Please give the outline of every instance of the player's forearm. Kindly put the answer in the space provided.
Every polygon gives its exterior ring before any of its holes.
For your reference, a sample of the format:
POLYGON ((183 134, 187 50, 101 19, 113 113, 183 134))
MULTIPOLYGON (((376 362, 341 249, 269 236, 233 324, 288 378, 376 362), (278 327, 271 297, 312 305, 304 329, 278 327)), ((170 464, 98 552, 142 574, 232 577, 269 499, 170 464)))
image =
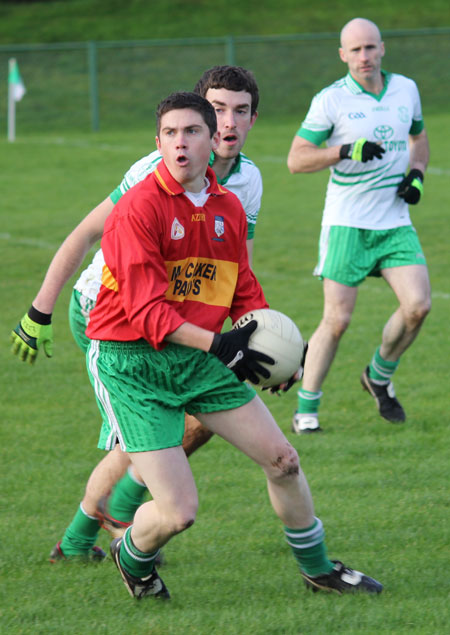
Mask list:
POLYGON ((85 256, 92 245, 96 241, 91 241, 79 236, 71 234, 64 242, 58 250, 53 259, 48 269, 41 287, 33 302, 33 306, 40 311, 44 313, 52 313, 56 302, 64 286, 69 279, 79 268, 82 263, 85 256))
POLYGON ((300 173, 310 173, 322 170, 336 164, 341 160, 339 154, 341 146, 334 146, 325 148, 321 148, 311 145, 299 145, 294 143, 289 153, 287 163, 289 171, 293 174, 300 173))
POLYGON ((211 346, 214 336, 213 332, 202 328, 188 322, 185 322, 174 331, 168 335, 167 335, 165 339, 170 342, 199 349, 208 352, 211 346))
POLYGON ((428 138, 425 129, 418 135, 414 136, 410 136, 410 162, 409 160, 410 169, 418 169, 424 174, 428 164, 430 154, 428 138))
POLYGON ((64 286, 71 276, 76 273, 89 250, 101 237, 106 219, 112 211, 114 204, 108 196, 87 215, 65 240, 55 255, 48 269, 43 283, 33 303, 36 309, 44 313, 52 313, 56 302, 64 286))

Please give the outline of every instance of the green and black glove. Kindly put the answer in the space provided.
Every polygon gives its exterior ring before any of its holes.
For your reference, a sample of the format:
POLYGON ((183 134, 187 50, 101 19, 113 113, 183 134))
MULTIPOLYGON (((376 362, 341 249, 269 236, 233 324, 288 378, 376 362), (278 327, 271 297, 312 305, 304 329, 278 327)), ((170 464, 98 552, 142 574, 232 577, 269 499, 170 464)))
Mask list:
POLYGON ((377 143, 371 142, 364 138, 360 138, 351 144, 345 144, 341 146, 340 153, 340 159, 349 159, 365 163, 366 162, 375 158, 380 159, 385 152, 385 149, 377 143))
POLYGON ((411 169, 409 173, 403 179, 400 183, 397 190, 398 196, 404 199, 406 203, 413 205, 418 203, 423 192, 423 187, 424 175, 419 169, 411 169))
POLYGON ((26 361, 31 364, 34 363, 40 347, 42 346, 47 357, 52 357, 53 351, 53 335, 51 321, 52 314, 46 314, 39 311, 32 306, 12 332, 11 337, 12 346, 11 352, 19 357, 21 361, 26 361))

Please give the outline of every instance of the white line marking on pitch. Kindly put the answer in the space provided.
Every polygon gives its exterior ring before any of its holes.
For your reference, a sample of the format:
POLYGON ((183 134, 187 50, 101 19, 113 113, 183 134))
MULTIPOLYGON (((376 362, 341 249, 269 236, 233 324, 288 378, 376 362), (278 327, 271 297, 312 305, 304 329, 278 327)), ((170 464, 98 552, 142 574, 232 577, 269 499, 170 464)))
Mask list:
POLYGON ((45 241, 40 240, 36 239, 23 237, 24 238, 16 238, 12 236, 8 233, 0 233, 0 239, 10 241, 16 244, 20 245, 24 245, 46 249, 56 250, 59 245, 52 244, 45 241))
MULTIPOLYGON (((59 246, 54 244, 39 240, 25 237, 21 238, 15 238, 8 233, 0 233, 0 240, 12 241, 14 244, 23 245, 56 251, 59 246)), ((286 280, 289 278, 282 274, 268 271, 266 270, 260 270, 258 274, 260 278, 265 277, 273 279, 286 280)), ((432 293, 432 298, 450 300, 450 293, 436 291, 432 293)), ((387 291, 389 287, 383 288, 378 288, 365 286, 361 286, 359 290, 370 290, 371 293, 377 293, 387 291)), ((311 275, 306 281, 316 282, 315 278, 311 275)), ((94 247, 89 251, 93 252, 97 249, 94 247)))
POLYGON ((57 145, 69 147, 74 147, 87 148, 97 150, 120 152, 132 152, 136 150, 136 146, 116 145, 101 142, 97 143, 94 143, 88 140, 74 139, 69 140, 62 137, 52 137, 43 139, 39 138, 33 139, 34 138, 17 140, 16 143, 20 143, 24 144, 31 143, 36 143, 40 145, 46 144, 49 145, 57 145))

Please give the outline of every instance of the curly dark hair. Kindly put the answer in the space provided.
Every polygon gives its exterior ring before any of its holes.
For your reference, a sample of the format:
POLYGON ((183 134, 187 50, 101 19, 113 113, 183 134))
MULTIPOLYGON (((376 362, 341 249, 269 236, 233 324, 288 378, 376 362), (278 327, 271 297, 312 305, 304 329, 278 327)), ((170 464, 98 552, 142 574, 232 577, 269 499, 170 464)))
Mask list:
POLYGON ((259 101, 259 93, 256 81, 252 72, 240 66, 226 66, 215 66, 205 71, 200 79, 194 87, 194 92, 204 97, 210 88, 218 89, 223 88, 232 91, 247 91, 251 96, 251 115, 256 113, 259 101))

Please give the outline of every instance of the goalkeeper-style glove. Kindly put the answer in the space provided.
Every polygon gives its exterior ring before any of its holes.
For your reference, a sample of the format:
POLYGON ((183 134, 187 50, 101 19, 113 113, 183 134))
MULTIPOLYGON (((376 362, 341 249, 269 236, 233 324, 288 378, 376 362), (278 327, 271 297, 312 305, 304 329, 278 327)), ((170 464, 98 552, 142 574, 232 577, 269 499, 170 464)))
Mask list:
POLYGON ((423 192, 423 185, 424 175, 419 169, 411 169, 409 173, 403 179, 400 183, 397 190, 398 196, 404 199, 406 203, 413 205, 418 203, 423 192))
POLYGON ((270 371, 258 362, 264 362, 272 365, 276 362, 272 358, 248 347, 248 341, 251 335, 257 327, 257 320, 251 320, 246 326, 220 334, 215 334, 209 352, 216 355, 224 364, 234 372, 242 382, 246 379, 255 384, 259 383, 258 373, 265 378, 270 378, 270 371))
POLYGON ((32 306, 12 332, 10 337, 12 344, 11 352, 19 357, 22 361, 26 361, 31 364, 34 363, 41 344, 47 357, 52 357, 53 351, 53 335, 51 321, 51 314, 46 314, 39 311, 32 306))
POLYGON ((385 149, 377 143, 371 142, 364 138, 360 138, 353 143, 342 145, 340 151, 340 159, 351 159, 355 161, 359 161, 364 163, 375 158, 380 159, 385 152, 385 149))
POLYGON ((308 342, 305 342, 301 363, 299 368, 289 380, 283 384, 278 385, 269 387, 263 387, 262 391, 269 390, 271 394, 277 394, 279 397, 280 395, 279 391, 286 392, 298 381, 302 379, 304 371, 304 367, 306 355, 308 348, 308 342))

